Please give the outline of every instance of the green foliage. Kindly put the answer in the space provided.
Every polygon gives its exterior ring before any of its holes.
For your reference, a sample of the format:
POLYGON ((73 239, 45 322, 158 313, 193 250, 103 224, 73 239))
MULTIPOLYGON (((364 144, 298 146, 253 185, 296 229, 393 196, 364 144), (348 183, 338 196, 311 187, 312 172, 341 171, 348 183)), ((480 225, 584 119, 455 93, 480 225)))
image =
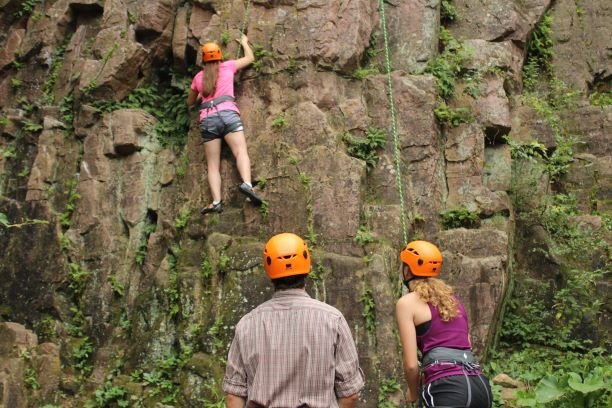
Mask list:
POLYGON ((606 92, 594 92, 589 95, 589 101, 591 105, 600 106, 607 106, 612 105, 612 91, 608 91, 606 92))
POLYGON ((14 13, 15 17, 20 18, 32 14, 33 10, 38 4, 42 3, 42 0, 22 0, 21 3, 21 8, 16 12, 14 13))
POLYGON ((17 155, 16 149, 14 145, 15 144, 9 144, 9 145, 2 149, 0 151, 1 156, 5 159, 15 158, 17 155))
POLYGON ((434 109, 434 113, 437 119, 442 123, 448 125, 452 127, 456 127, 463 123, 469 123, 473 121, 473 118, 471 114, 471 109, 462 107, 456 108, 452 108, 448 106, 444 101, 440 101, 437 107, 434 109))
POLYGON ((148 241, 151 234, 155 231, 157 227, 156 223, 152 222, 150 219, 147 219, 143 228, 141 239, 138 246, 135 256, 135 261, 137 265, 142 266, 144 263, 146 257, 148 246, 148 241))
POLYGON ((440 18, 442 22, 447 24, 456 21, 458 16, 457 15, 456 9, 450 0, 441 0, 440 18))
POLYGON ((125 288, 123 284, 119 282, 116 276, 114 275, 109 275, 108 280, 109 283, 113 292, 116 296, 123 297, 125 293, 125 288))
POLYGON ((329 271, 320 263, 316 263, 312 268, 310 274, 308 274, 308 277, 311 281, 316 282, 322 281, 329 271))
POLYGON ((462 228, 477 228, 480 223, 480 217, 479 219, 480 212, 479 210, 471 211, 464 207, 458 207, 440 212, 441 223, 444 229, 462 228))
POLYGON ((129 23, 133 25, 134 24, 136 23, 136 15, 130 11, 128 9, 127 15, 128 13, 128 19, 129 23))
POLYGON ((148 395, 152 397, 162 396, 162 404, 176 404, 176 399, 180 390, 179 385, 175 383, 174 379, 177 372, 181 370, 190 357, 192 353, 187 349, 181 352, 178 356, 173 352, 155 362, 153 369, 145 371, 141 370, 137 370, 131 374, 132 380, 142 383, 147 389, 148 395))
POLYGON ((258 44, 252 44, 253 53, 254 53, 255 60, 252 65, 255 72, 260 73, 263 69, 265 64, 269 63, 274 57, 273 52, 266 50, 262 45, 258 44))
POLYGON ((259 208, 259 211, 262 217, 262 222, 265 223, 268 221, 269 217, 269 206, 267 202, 263 200, 259 208))
POLYGON ((358 243, 359 245, 364 246, 375 241, 371 231, 367 229, 367 227, 363 225, 361 225, 358 230, 354 238, 354 241, 358 243))
POLYGON ((183 229, 187 224, 190 218, 190 209, 188 208, 183 208, 182 210, 181 208, 179 215, 175 221, 175 227, 179 230, 183 229))
POLYGON ((551 65, 553 53, 552 48, 553 48, 552 29, 552 14, 546 13, 535 27, 530 38, 527 49, 527 53, 525 67, 523 74, 528 80, 524 83, 527 90, 530 91, 534 89, 533 86, 536 77, 540 75, 552 75, 552 65, 551 65))
POLYGON ((66 229, 70 227, 71 216, 76 208, 78 201, 81 197, 77 191, 77 187, 78 183, 77 180, 70 180, 67 184, 67 188, 66 192, 68 196, 66 205, 63 212, 61 213, 59 218, 61 226, 66 229))
POLYGON ((230 36, 230 35, 229 31, 226 30, 222 32, 220 36, 220 42, 223 46, 227 46, 229 42, 230 36))
POLYGON ((74 119, 73 106, 74 98, 71 93, 63 98, 61 103, 59 109, 63 122, 70 128, 72 128, 74 119))
POLYGON ((91 104, 101 112, 110 112, 114 110, 126 108, 140 108, 154 116, 158 121, 155 127, 156 135, 162 147, 180 149, 184 147, 189 126, 190 119, 188 107, 185 102, 191 81, 188 77, 180 76, 174 72, 160 71, 147 86, 137 88, 123 100, 119 102, 108 100, 96 101, 91 104), (162 81, 160 77, 170 74, 171 80, 162 81))
POLYGON ((273 120, 272 123, 272 127, 275 128, 283 128, 287 123, 284 114, 284 112, 280 112, 273 120))
POLYGON ((24 371, 24 382, 28 388, 33 389, 31 390, 36 390, 40 388, 40 383, 38 382, 38 378, 35 370, 30 367, 27 367, 24 371))
POLYGON ((95 408, 118 407, 122 408, 125 407, 129 407, 129 403, 128 392, 124 387, 113 385, 112 378, 105 381, 94 393, 95 408))
POLYGON ((517 392, 517 406, 573 408, 580 407, 599 407, 603 408, 609 406, 610 390, 609 384, 612 371, 610 367, 612 362, 609 355, 602 348, 595 348, 584 353, 571 352, 539 347, 528 346, 521 351, 516 350, 494 354, 493 360, 486 369, 492 375, 498 372, 504 372, 527 385, 527 390, 517 392))
POLYGON ((401 389, 400 384, 395 379, 391 378, 392 379, 386 379, 381 382, 379 386, 378 397, 378 401, 377 408, 396 408, 399 406, 393 402, 389 400, 389 396, 400 391, 401 389))
POLYGON ((306 239, 310 244, 311 246, 315 246, 317 243, 317 235, 314 228, 314 216, 313 197, 311 183, 311 178, 304 173, 299 172, 300 181, 304 188, 306 193, 306 200, 307 222, 307 234, 306 239))
POLYGON ((19 223, 13 223, 9 222, 8 218, 5 213, 0 212, 0 226, 4 227, 5 228, 19 228, 27 225, 48 224, 48 221, 44 220, 34 219, 30 219, 26 218, 23 222, 19 223))
POLYGON ((373 67, 359 67, 355 69, 351 75, 352 78, 357 80, 361 80, 367 77, 372 75, 376 75, 380 73, 378 69, 373 67))
POLYGON ((79 371, 84 375, 88 375, 91 371, 93 367, 89 359, 92 354, 94 350, 92 345, 88 337, 82 337, 78 342, 72 349, 72 357, 74 364, 74 368, 79 371))
POLYGON ((176 168, 176 173, 178 177, 184 177, 187 171, 189 164, 189 153, 186 149, 182 154, 178 165, 176 168))
POLYGON ((180 295, 178 283, 178 253, 174 253, 168 255, 170 265, 170 269, 168 277, 168 286, 164 290, 166 297, 168 305, 168 314, 169 318, 173 318, 177 316, 180 311, 180 295))
POLYGON ((213 267, 209 259, 205 257, 202 261, 200 270, 201 276, 203 280, 208 281, 213 278, 214 271, 213 267))
POLYGON ((0 126, 5 126, 9 123, 9 119, 5 116, 0 116, 0 126))
POLYGON ((64 40, 54 53, 49 75, 43 85, 43 93, 48 104, 53 103, 54 99, 54 87, 56 83, 63 64, 64 59, 64 55, 66 51, 68 45, 72 37, 72 33, 70 33, 64 40))
POLYGON ((74 295, 77 297, 81 295, 86 284, 88 278, 90 274, 86 271, 81 268, 79 264, 72 262, 69 264, 68 285, 74 295))
POLYGON ((455 91, 455 81, 459 78, 462 71, 462 64, 470 55, 461 42, 454 38, 448 30, 441 26, 440 33, 440 40, 442 51, 437 57, 429 62, 424 72, 432 74, 435 77, 439 95, 445 100, 453 96, 455 91))
POLYGON ((23 130, 30 133, 36 133, 42 130, 43 126, 28 119, 25 119, 23 125, 23 130))
POLYGON ((342 139, 347 146, 348 154, 352 156, 365 161, 368 168, 374 167, 378 161, 377 150, 383 147, 387 140, 387 133, 383 130, 371 127, 369 127, 364 138, 356 137, 347 132, 343 134, 342 139))
POLYGON ((17 91, 22 87, 23 83, 20 79, 15 78, 11 78, 11 79, 10 83, 13 90, 16 91, 17 91))
POLYGON ((362 311, 362 316, 364 319, 364 326, 367 333, 371 336, 375 336, 376 328, 376 310, 374 298, 371 289, 365 289, 359 299, 360 303, 362 303, 363 310, 362 311))

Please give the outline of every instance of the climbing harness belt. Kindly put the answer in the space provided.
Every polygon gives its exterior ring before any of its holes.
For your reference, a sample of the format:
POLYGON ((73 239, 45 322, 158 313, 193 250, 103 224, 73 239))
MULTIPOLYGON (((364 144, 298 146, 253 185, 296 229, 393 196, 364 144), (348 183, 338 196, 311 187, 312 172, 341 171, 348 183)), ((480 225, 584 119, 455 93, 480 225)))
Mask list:
MULTIPOLYGON (((466 381, 467 396, 466 407, 470 407, 472 400, 472 389, 467 372, 472 372, 481 368, 470 350, 464 350, 442 347, 436 347, 427 352, 422 359, 422 371, 432 366, 441 365, 447 365, 460 366, 466 381)), ((483 386, 486 388, 482 379, 479 377, 480 381, 483 382, 483 386)), ((441 406, 437 408, 449 408, 441 406)))
MULTIPOLYGON (((248 20, 249 12, 251 1, 252 0, 247 0, 246 6, 245 7, 245 11, 243 21, 240 30, 240 35, 244 34, 248 20)), ((239 46, 238 46, 235 59, 239 59, 238 58, 240 54, 241 47, 239 46)))
POLYGON ((408 243, 407 234, 407 229, 404 204, 404 197, 402 183, 400 157, 400 151, 397 132, 395 109, 392 87, 390 56, 388 40, 388 36, 386 24, 385 13, 384 0, 379 0, 381 25, 383 29, 385 52, 385 58, 387 74, 388 89, 388 93, 391 116, 392 131, 394 144, 395 163, 396 171, 396 183, 400 201, 402 230, 404 246, 408 243))
POLYGON ((202 109, 210 109, 214 108, 221 103, 230 101, 234 101, 236 99, 232 96, 228 95, 222 95, 217 97, 206 102, 201 103, 200 107, 200 111, 202 109))

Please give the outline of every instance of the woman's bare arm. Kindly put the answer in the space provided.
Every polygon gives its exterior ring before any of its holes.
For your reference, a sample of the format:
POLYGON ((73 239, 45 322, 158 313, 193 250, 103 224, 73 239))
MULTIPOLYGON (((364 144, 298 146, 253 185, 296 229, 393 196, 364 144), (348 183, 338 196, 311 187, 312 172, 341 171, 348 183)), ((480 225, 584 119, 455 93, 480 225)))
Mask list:
POLYGON ((407 396, 408 402, 415 402, 418 398, 418 387, 419 371, 417 351, 416 332, 414 321, 414 316, 413 312, 415 308, 414 302, 416 299, 411 293, 399 299, 396 305, 396 316, 400 334, 400 338, 403 348, 403 363, 405 376, 408 386, 408 392, 407 396))
POLYGON ((236 69, 239 70, 246 67, 252 63, 255 59, 254 54, 248 42, 247 36, 243 34, 241 38, 240 43, 242 46, 244 53, 244 57, 236 60, 236 69))

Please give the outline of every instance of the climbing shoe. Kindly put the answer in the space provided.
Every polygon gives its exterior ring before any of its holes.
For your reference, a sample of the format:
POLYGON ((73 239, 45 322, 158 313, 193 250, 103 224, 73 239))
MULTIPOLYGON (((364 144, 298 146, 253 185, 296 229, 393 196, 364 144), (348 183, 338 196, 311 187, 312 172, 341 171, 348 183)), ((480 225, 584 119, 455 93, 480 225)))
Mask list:
POLYGON ((200 212, 201 214, 216 213, 221 213, 223 210, 222 206, 222 202, 221 201, 217 203, 216 204, 212 203, 208 206, 201 209, 200 212))
POLYGON ((262 199, 254 192, 253 188, 246 183, 243 182, 239 187, 239 190, 245 195, 246 195, 249 200, 254 204, 258 206, 262 204, 262 199))

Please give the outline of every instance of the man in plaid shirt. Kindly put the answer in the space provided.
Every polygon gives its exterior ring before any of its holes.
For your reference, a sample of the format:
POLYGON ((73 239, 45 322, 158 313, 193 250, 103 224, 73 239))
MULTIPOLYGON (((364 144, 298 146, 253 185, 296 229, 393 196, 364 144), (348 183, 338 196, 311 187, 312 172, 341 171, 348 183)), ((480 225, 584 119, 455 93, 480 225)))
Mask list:
POLYGON ((359 365, 357 351, 348 325, 343 315, 333 307, 310 297, 304 289, 306 276, 310 271, 310 256, 306 243, 296 235, 284 232, 273 237, 266 243, 264 251, 264 267, 275 288, 274 296, 243 317, 236 327, 235 336, 230 348, 223 388, 227 395, 227 407, 305 408, 354 407, 364 383, 364 377, 359 365))

